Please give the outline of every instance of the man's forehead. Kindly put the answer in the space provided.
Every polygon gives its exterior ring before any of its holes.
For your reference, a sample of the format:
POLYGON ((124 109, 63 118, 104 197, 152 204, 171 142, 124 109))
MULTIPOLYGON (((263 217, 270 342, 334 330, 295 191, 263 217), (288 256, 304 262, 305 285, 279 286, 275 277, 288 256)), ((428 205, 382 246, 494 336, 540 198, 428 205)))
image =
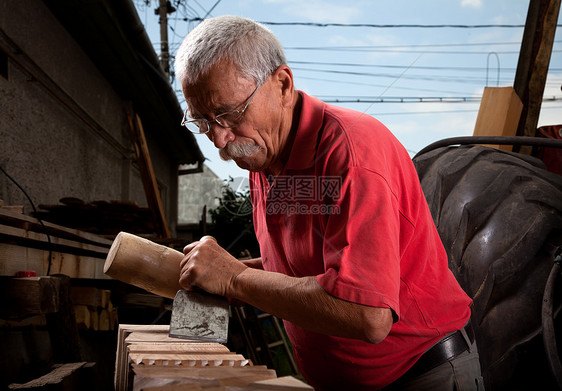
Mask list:
POLYGON ((186 95, 186 101, 189 113, 193 115, 207 115, 212 114, 216 115, 237 109, 241 103, 241 99, 237 97, 240 94, 229 93, 225 94, 212 91, 204 91, 200 90, 193 94, 186 95))
POLYGON ((219 83, 209 80, 203 83, 197 83, 183 88, 184 94, 188 108, 191 113, 209 111, 218 114, 221 112, 229 111, 237 109, 243 102, 247 94, 251 93, 252 82, 245 79, 238 79, 241 81, 236 80, 232 80, 228 82, 219 83))

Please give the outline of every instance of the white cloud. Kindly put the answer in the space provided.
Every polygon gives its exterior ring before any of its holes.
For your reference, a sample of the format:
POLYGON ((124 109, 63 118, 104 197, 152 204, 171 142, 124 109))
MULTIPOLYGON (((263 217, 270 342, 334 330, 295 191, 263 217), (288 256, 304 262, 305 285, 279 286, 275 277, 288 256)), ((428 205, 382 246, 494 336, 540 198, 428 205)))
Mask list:
POLYGON ((336 3, 330 3, 324 0, 309 0, 305 2, 298 0, 263 0, 267 3, 275 3, 282 4, 285 12, 290 15, 302 18, 319 23, 348 23, 352 22, 354 18, 361 15, 361 8, 358 6, 353 6, 336 3))
POLYGON ((482 7, 482 0, 462 0, 461 2, 461 6, 464 7, 469 7, 478 8, 482 7))

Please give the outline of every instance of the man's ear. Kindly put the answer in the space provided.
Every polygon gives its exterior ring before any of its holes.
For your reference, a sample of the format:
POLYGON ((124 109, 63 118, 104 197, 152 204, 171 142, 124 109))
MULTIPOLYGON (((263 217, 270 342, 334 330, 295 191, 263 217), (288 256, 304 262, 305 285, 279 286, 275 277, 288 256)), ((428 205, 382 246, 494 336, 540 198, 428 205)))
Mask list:
POLYGON ((292 106, 293 102, 294 84, 293 79, 293 75, 291 69, 285 64, 277 68, 274 74, 275 79, 277 82, 281 90, 282 103, 284 107, 292 106))

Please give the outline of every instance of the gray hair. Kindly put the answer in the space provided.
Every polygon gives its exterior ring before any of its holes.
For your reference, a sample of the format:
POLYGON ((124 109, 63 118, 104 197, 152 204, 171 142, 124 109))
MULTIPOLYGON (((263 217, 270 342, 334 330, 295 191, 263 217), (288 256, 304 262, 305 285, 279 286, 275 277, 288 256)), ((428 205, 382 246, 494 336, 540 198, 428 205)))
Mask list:
POLYGON ((201 23, 187 35, 177 52, 175 60, 175 70, 178 80, 182 83, 193 84, 215 64, 220 60, 227 60, 233 63, 241 73, 243 77, 254 80, 258 86, 263 83, 269 74, 286 61, 282 46, 274 34, 264 26, 249 19, 238 16, 224 15, 205 20, 201 23))

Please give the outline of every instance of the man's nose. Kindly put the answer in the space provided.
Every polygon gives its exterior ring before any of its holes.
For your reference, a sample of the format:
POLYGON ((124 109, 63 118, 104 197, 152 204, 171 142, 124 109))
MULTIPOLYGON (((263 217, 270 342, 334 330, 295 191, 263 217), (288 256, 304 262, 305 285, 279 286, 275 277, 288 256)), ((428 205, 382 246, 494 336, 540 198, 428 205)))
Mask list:
POLYGON ((218 123, 214 121, 209 123, 209 131, 207 134, 212 142, 213 142, 216 148, 221 149, 225 147, 227 143, 234 140, 235 136, 231 128, 225 128, 218 124, 218 123))

